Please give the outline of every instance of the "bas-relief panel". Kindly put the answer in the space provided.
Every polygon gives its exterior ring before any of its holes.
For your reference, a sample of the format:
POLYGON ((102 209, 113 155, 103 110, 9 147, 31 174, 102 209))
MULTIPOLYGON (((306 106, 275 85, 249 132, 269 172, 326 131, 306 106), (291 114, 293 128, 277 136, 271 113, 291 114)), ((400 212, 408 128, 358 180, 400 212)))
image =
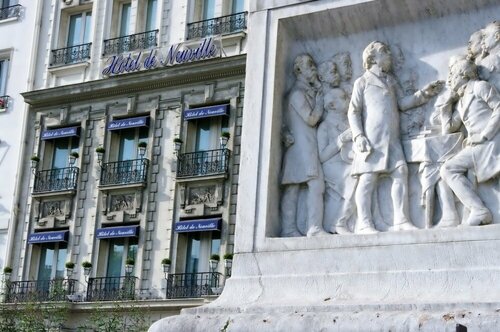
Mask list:
POLYGON ((282 25, 285 52, 276 51, 289 56, 277 62, 278 83, 275 88, 275 95, 281 96, 281 142, 282 160, 278 181, 281 195, 279 204, 280 234, 271 234, 285 237, 356 233, 365 234, 387 231, 415 230, 436 227, 478 226, 500 222, 499 209, 500 194, 499 177, 500 97, 497 90, 500 86, 500 26, 492 21, 500 16, 500 6, 493 9, 452 16, 443 21, 435 20, 367 31, 356 35, 317 40, 311 39, 294 40, 292 23, 282 25), (285 83, 279 82, 279 75, 283 75, 285 83))

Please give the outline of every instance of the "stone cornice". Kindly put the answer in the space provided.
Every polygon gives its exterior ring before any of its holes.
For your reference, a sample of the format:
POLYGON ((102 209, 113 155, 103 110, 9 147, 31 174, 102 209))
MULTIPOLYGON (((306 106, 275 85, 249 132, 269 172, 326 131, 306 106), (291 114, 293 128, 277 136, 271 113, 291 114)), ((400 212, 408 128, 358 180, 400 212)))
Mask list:
POLYGON ((192 84, 245 75, 246 54, 226 58, 222 58, 175 66, 126 74, 75 84, 21 93, 25 102, 36 108, 48 107, 109 97, 121 95, 125 95, 171 87, 192 84))

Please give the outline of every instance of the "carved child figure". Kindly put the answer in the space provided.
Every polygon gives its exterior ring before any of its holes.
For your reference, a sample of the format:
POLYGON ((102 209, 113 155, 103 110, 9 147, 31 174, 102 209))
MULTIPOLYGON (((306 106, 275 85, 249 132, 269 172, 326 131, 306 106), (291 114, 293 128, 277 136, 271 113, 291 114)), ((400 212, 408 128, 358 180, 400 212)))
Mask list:
POLYGON ((442 82, 436 81, 429 84, 421 90, 409 96, 404 96, 396 79, 392 74, 392 62, 390 50, 384 43, 376 41, 369 44, 363 52, 363 65, 366 70, 364 74, 355 81, 348 113, 349 122, 352 132, 355 148, 355 153, 352 172, 359 180, 355 195, 358 217, 355 229, 355 233, 374 233, 379 231, 374 228, 372 213, 372 196, 377 187, 377 181, 380 176, 385 175, 391 177, 392 181, 390 196, 393 204, 393 230, 411 230, 416 228, 410 221, 408 215, 408 170, 400 139, 399 112, 419 106, 425 103, 442 89, 442 82))
POLYGON ((478 80, 477 69, 475 64, 468 60, 462 59, 452 64, 447 83, 455 94, 449 95, 449 104, 456 102, 457 113, 453 114, 453 110, 450 106, 441 108, 442 125, 444 133, 451 132, 462 123, 467 130, 466 147, 454 156, 445 162, 441 168, 441 176, 453 191, 458 198, 470 212, 468 219, 461 224, 471 226, 491 223, 492 215, 476 192, 472 183, 465 174, 470 170, 474 171, 478 184, 499 176, 500 170, 500 95, 492 85, 485 81, 478 80))
POLYGON ((318 142, 319 156, 325 178, 325 220, 337 219, 329 231, 333 233, 342 234, 350 233, 347 224, 354 211, 352 200, 356 182, 354 178, 350 176, 352 159, 349 161, 349 153, 352 149, 351 141, 352 137, 347 120, 348 97, 343 89, 339 88, 340 78, 336 64, 331 61, 326 61, 319 66, 319 79, 323 83, 324 107, 326 114, 324 121, 318 126, 318 142))

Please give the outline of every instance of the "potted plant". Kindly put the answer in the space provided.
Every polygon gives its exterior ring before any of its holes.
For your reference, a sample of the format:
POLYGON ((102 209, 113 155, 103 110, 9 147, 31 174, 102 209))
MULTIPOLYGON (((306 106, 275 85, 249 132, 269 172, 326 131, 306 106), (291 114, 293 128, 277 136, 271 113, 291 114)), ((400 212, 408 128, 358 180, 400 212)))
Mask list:
POLYGON ((132 258, 127 258, 125 264, 125 270, 127 275, 130 275, 132 272, 135 264, 135 260, 132 258))
POLYGON ((75 265, 75 263, 70 261, 68 262, 65 263, 65 264, 67 275, 70 276, 73 274, 73 270, 75 265))
POLYGON ((30 158, 31 162, 31 167, 32 169, 36 169, 38 165, 39 161, 40 163, 40 159, 37 155, 34 155, 30 158))
POLYGON ((213 270, 211 271, 215 271, 217 268, 218 264, 220 260, 220 256, 217 254, 212 254, 210 257, 209 261, 210 267, 213 270))
POLYGON ((230 268, 232 266, 233 254, 229 253, 227 253, 223 256, 225 265, 226 268, 230 268))
POLYGON ((100 146, 96 148, 95 151, 97 155, 98 163, 101 163, 103 158, 103 156, 105 152, 105 148, 101 146, 100 146))
POLYGON ((75 163, 77 158, 79 158, 79 156, 78 152, 71 152, 69 156, 69 163, 72 167, 75 163))
POLYGON ((176 137, 176 139, 175 137, 173 141, 174 143, 174 148, 175 152, 179 152, 181 148, 183 142, 181 138, 176 137))
POLYGON ((11 267, 7 266, 5 266, 3 270, 4 275, 4 279, 9 282, 11 275, 13 269, 11 267))
POLYGON ((138 146, 138 152, 141 158, 141 160, 144 156, 146 152, 147 143, 143 141, 142 141, 140 142, 139 142, 137 146, 138 146))
POLYGON ((6 103, 4 99, 5 98, 0 98, 0 110, 4 110, 6 107, 6 103))
POLYGON ((81 264, 84 269, 84 274, 85 276, 89 276, 92 268, 92 263, 88 261, 83 261, 82 264, 81 264))
POLYGON ((161 262, 163 269, 164 274, 165 272, 165 276, 167 276, 170 270, 171 262, 172 261, 168 258, 163 258, 161 262))
POLYGON ((227 144, 230 137, 230 133, 226 131, 223 131, 220 136, 220 145, 224 148, 227 144))

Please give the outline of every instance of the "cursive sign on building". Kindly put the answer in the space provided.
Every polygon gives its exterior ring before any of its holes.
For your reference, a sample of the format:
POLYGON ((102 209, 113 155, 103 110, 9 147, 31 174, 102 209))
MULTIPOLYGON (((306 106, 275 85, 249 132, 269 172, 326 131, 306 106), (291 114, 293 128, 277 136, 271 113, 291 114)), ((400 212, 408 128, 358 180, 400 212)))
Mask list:
POLYGON ((215 218, 213 219, 192 220, 186 221, 182 221, 176 222, 175 227, 175 232, 179 233, 184 232, 190 232, 209 231, 220 230, 221 218, 215 218))
POLYGON ((139 226, 124 226, 122 227, 110 227, 97 229, 96 233, 96 237, 100 239, 107 238, 133 237, 134 237, 138 236, 139 226))
POLYGON ((108 58, 106 65, 101 74, 106 77, 127 73, 164 67, 210 59, 215 57, 220 54, 219 48, 214 42, 213 37, 203 39, 197 47, 193 48, 186 47, 185 43, 179 43, 170 46, 166 52, 161 48, 153 49, 147 53, 140 52, 134 56, 131 52, 127 55, 114 55, 108 58))

